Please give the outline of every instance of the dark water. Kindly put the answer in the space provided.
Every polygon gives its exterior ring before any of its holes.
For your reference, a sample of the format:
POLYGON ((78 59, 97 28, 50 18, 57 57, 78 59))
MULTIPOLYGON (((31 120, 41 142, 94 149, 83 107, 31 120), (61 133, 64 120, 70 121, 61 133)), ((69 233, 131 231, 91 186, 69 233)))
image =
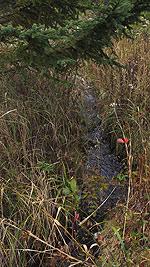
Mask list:
POLYGON ((81 208, 84 212, 85 216, 89 215, 101 205, 103 205, 96 211, 96 217, 98 221, 102 220, 104 218, 104 214, 107 209, 114 207, 119 200, 124 201, 126 194, 126 188, 123 183, 121 185, 117 176, 121 171, 121 165, 115 156, 111 151, 108 143, 105 142, 105 137, 103 136, 103 132, 101 128, 101 120, 95 97, 93 96, 89 87, 84 90, 84 113, 83 115, 85 118, 88 130, 87 136, 88 138, 88 147, 86 168, 87 170, 87 178, 84 185, 81 200, 81 208), (104 205, 102 203, 105 201, 104 205))

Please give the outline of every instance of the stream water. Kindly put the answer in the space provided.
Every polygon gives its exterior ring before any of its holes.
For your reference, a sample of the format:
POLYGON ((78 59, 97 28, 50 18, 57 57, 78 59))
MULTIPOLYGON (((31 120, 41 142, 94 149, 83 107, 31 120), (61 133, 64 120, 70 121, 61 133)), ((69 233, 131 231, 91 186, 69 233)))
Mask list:
POLYGON ((101 120, 97 106, 96 100, 93 95, 90 87, 86 86, 84 90, 84 115, 86 122, 88 131, 87 135, 88 141, 88 147, 86 167, 87 171, 87 178, 84 184, 84 188, 81 197, 81 209, 84 211, 85 217, 92 213, 93 211, 97 209, 95 216, 96 220, 100 221, 104 218, 105 212, 108 208, 114 207, 119 200, 124 201, 126 194, 126 190, 124 184, 120 184, 119 180, 117 176, 121 171, 121 165, 115 156, 111 151, 108 143, 106 143, 101 126, 101 120))

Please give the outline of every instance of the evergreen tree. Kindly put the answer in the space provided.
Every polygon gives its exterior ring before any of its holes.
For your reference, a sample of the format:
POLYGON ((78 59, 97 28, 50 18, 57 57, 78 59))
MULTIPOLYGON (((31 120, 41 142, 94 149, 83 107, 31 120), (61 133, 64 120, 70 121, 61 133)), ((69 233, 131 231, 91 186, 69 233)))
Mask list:
POLYGON ((0 29, 1 51, 1 58, 4 58, 4 61, 16 66, 20 65, 24 68, 32 67, 37 70, 43 70, 51 69, 52 71, 66 69, 70 66, 76 64, 79 58, 86 60, 90 59, 95 61, 99 64, 110 65, 114 64, 119 65, 114 52, 112 38, 117 38, 121 35, 128 35, 128 31, 133 23, 140 21, 140 15, 142 11, 150 10, 150 4, 149 0, 112 0, 106 5, 104 1, 80 0, 47 0, 43 1, 39 0, 18 0, 14 1, 6 0, 4 6, 2 0, 0 5, 1 9, 0 21, 1 25, 0 29), (112 48, 112 57, 110 57, 103 51, 106 46, 112 48))
POLYGON ((81 5, 79 0, 62 0, 64 1, 56 0, 47 0, 43 1, 35 0, 19 0, 21 1, 12 0, 14 1, 8 0, 4 1, 1 1, 0 6, 2 11, 2 15, 0 17, 0 23, 2 24, 11 22, 12 24, 16 26, 18 25, 22 26, 26 28, 30 28, 31 27, 33 23, 40 24, 54 28, 57 28, 58 25, 61 26, 65 25, 66 21, 71 20, 77 19, 80 11, 84 11, 84 6, 81 5))

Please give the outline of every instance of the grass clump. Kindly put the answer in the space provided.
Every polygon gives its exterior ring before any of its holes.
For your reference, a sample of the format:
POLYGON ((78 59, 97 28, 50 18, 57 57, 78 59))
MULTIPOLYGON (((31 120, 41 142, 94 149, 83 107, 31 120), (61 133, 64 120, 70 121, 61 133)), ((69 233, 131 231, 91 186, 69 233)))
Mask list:
POLYGON ((84 144, 81 135, 82 130, 80 124, 81 116, 76 93, 68 94, 67 88, 61 84, 55 84, 45 77, 42 81, 35 73, 29 72, 23 75, 10 72, 4 76, 0 77, 1 102, 0 105, 0 143, 1 147, 0 158, 1 198, 1 223, 0 232, 1 238, 0 245, 1 257, 3 266, 34 266, 37 264, 52 264, 53 256, 60 261, 61 257, 70 260, 76 260, 70 256, 70 249, 66 242, 74 236, 74 219, 78 205, 77 183, 81 183, 84 144))

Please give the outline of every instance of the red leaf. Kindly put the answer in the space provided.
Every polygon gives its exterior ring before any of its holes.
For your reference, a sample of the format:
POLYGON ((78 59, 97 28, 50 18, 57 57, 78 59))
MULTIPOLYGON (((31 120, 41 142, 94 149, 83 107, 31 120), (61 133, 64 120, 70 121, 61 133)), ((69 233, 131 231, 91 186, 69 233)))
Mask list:
POLYGON ((128 142, 128 138, 124 138, 126 139, 124 141, 126 145, 128 142))
POLYGON ((116 142, 120 143, 124 143, 124 141, 120 138, 116 140, 118 141, 116 142))

